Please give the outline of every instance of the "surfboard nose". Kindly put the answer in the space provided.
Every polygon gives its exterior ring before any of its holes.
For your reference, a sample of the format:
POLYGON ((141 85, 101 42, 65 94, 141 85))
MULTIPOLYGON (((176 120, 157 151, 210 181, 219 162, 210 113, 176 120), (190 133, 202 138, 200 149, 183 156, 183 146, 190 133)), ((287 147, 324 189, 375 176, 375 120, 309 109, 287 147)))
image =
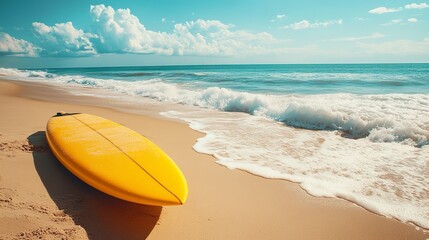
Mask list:
POLYGON ((179 192, 172 192, 167 189, 160 190, 164 193, 162 193, 158 192, 155 196, 150 196, 146 193, 142 193, 130 194, 126 199, 124 198, 122 199, 137 203, 146 204, 144 205, 165 206, 182 205, 186 202, 188 195, 187 185, 186 188, 187 189, 183 189, 179 192))
POLYGON ((186 202, 188 195, 188 193, 187 188, 186 190, 182 192, 179 194, 175 194, 175 199, 177 200, 175 205, 182 205, 186 202))
POLYGON ((186 180, 184 178, 179 181, 177 181, 177 179, 180 179, 180 177, 176 177, 176 179, 174 189, 165 188, 165 186, 162 187, 164 187, 164 191, 169 193, 167 195, 163 195, 165 197, 162 199, 158 199, 157 202, 164 202, 160 205, 182 205, 186 202, 188 195, 188 188, 186 180))
MULTIPOLYGON (((175 196, 170 199, 166 200, 164 200, 163 204, 161 204, 162 206, 171 205, 169 206, 176 205, 183 205, 185 203, 186 199, 187 198, 181 197, 183 198, 179 198, 175 196)), ((158 201, 159 203, 159 200, 158 201)))

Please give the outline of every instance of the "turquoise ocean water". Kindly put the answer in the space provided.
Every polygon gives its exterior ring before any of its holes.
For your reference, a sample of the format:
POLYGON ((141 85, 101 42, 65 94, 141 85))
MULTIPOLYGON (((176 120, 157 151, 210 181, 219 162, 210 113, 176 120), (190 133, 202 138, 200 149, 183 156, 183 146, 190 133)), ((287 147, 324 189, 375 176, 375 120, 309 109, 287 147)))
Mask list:
POLYGON ((12 69, 0 68, 3 78, 41 82, 68 89, 75 94, 81 94, 79 88, 85 89, 87 95, 89 89, 97 96, 109 99, 110 93, 120 99, 137 103, 144 109, 146 100, 164 107, 161 114, 167 117, 181 119, 189 123, 191 127, 207 134, 204 138, 198 140, 194 147, 197 151, 214 155, 218 163, 230 168, 242 169, 263 177, 284 179, 297 182, 312 195, 343 198, 354 202, 374 212, 429 228, 429 64, 322 64, 318 65, 228 65, 194 66, 124 67, 36 69, 12 69))

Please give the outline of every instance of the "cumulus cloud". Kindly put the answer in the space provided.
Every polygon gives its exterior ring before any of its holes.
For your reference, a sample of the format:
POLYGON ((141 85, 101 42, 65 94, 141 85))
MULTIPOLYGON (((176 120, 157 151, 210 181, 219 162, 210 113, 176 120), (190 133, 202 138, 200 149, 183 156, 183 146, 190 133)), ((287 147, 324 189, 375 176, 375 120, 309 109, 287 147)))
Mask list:
POLYGON ((232 31, 233 26, 225 24, 216 20, 199 20, 176 24, 172 33, 149 31, 129 9, 113 9, 111 6, 99 5, 91 6, 90 10, 94 23, 95 34, 99 37, 97 47, 100 52, 131 53, 177 55, 233 55, 246 50, 255 50, 259 46, 254 44, 267 44, 263 41, 274 39, 269 33, 251 33, 244 31, 232 31))
POLYGON ((408 9, 420 9, 429 8, 429 5, 426 3, 415 4, 417 3, 413 3, 405 5, 405 8, 408 9))
POLYGON ((409 17, 408 22, 414 23, 418 22, 418 19, 414 18, 410 18, 409 17))
POLYGON ((101 5, 90 6, 90 11, 94 24, 95 33, 99 36, 99 42, 96 44, 99 52, 133 53, 150 53, 171 54, 175 51, 173 50, 174 40, 166 33, 156 32, 148 30, 145 27, 136 16, 132 15, 130 9, 120 9, 116 10, 109 6, 101 5))
MULTIPOLYGON (((117 9, 102 4, 90 6, 90 14, 92 21, 91 32, 76 28, 71 21, 64 23, 57 23, 51 26, 37 21, 32 24, 37 45, 41 48, 35 48, 33 44, 23 40, 15 39, 6 34, 1 35, 2 44, 0 49, 2 53, 36 55, 36 52, 43 56, 66 56, 77 57, 108 53, 124 53, 147 54, 176 55, 225 56, 239 55, 243 56, 274 53, 278 53, 285 48, 280 47, 284 41, 277 40, 271 35, 265 32, 254 33, 242 30, 235 30, 235 26, 223 23, 217 20, 198 20, 175 24, 172 32, 160 32, 147 29, 137 16, 133 15, 129 9, 117 9)), ((281 19, 285 15, 277 15, 276 18, 281 19)), ((314 23, 319 26, 324 23, 314 23)), ((166 22, 165 18, 160 21, 166 22)))
POLYGON ((254 34, 246 31, 232 31, 233 26, 224 24, 220 21, 214 20, 209 21, 200 19, 200 20, 188 22, 184 24, 175 24, 173 35, 178 41, 178 52, 181 56, 182 54, 191 55, 203 55, 207 53, 210 55, 223 55, 225 56, 248 52, 249 53, 260 53, 260 50, 268 48, 270 44, 274 42, 274 38, 270 34, 263 32, 254 34))
POLYGON ((368 11, 369 13, 376 14, 382 14, 394 12, 397 12, 401 10, 401 8, 396 8, 398 9, 393 8, 379 7, 372 9, 368 11))
POLYGON ((31 43, 21 39, 17 39, 4 32, 0 32, 0 55, 4 55, 25 56, 30 56, 32 57, 37 56, 38 52, 41 49, 31 43))
POLYGON ((343 23, 343 19, 325 21, 323 22, 317 21, 313 23, 309 22, 309 21, 304 19, 304 20, 285 26, 284 28, 290 28, 294 30, 300 30, 309 28, 328 27, 329 25, 333 25, 336 24, 340 25, 343 23))
POLYGON ((39 39, 43 48, 44 48, 43 53, 47 55, 62 56, 84 56, 97 54, 95 50, 91 41, 91 38, 97 38, 97 36, 89 33, 85 33, 83 30, 77 29, 73 26, 72 22, 62 23, 58 23, 53 26, 47 26, 45 23, 35 22, 32 24, 35 31, 36 35, 39 39))

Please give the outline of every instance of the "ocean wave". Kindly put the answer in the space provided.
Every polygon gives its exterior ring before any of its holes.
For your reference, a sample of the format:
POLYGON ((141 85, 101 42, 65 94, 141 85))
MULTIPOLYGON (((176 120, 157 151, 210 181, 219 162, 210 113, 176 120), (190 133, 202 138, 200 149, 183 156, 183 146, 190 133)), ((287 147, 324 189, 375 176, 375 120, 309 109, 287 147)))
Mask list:
POLYGON ((110 76, 115 75, 119 77, 133 77, 152 76, 156 76, 160 74, 161 73, 153 72, 135 72, 131 73, 106 73, 107 76, 110 76))
POLYGON ((24 76, 28 76, 28 74, 21 70, 20 70, 13 68, 0 68, 0 75, 9 76, 17 76, 21 74, 26 75, 24 76))
POLYGON ((68 82, 66 83, 71 84, 77 84, 87 86, 96 86, 100 85, 96 82, 88 79, 71 79, 66 81, 68 82))
POLYGON ((241 92, 219 87, 210 87, 202 89, 197 89, 192 86, 167 82, 160 78, 155 78, 142 81, 124 81, 109 79, 101 79, 86 77, 78 75, 56 75, 41 71, 31 71, 0 68, 0 74, 7 75, 14 75, 34 79, 106 89, 129 95, 154 99, 163 102, 175 103, 214 109, 229 112, 241 112, 266 117, 293 127, 314 130, 331 130, 341 131, 343 136, 356 139, 361 138, 367 138, 375 142, 399 142, 414 145, 418 147, 429 145, 429 123, 427 119, 429 112, 426 105, 429 100, 429 94, 391 94, 369 95, 339 94, 307 95, 271 95, 241 92))
POLYGON ((0 75, 2 75, 12 77, 32 78, 44 79, 48 79, 56 77, 57 75, 49 73, 45 71, 37 70, 21 70, 14 68, 0 68, 0 75))
MULTIPOLYGON (((309 95, 303 96, 297 95, 277 96, 239 92, 224 88, 214 87, 199 90, 183 88, 177 84, 167 83, 159 79, 153 79, 148 81, 126 82, 115 81, 91 83, 93 85, 101 86, 105 88, 114 89, 123 93, 151 98, 160 101, 190 105, 230 112, 240 112, 267 117, 293 127, 315 130, 337 130, 343 132, 344 136, 357 139, 367 137, 372 141, 379 142, 401 142, 418 146, 429 145, 429 124, 424 117, 429 115, 429 109, 414 107, 421 101, 429 101, 429 96, 424 94, 404 95, 399 94, 386 96, 382 95, 378 96, 374 95, 363 96, 359 95, 346 94, 309 95)), ((87 80, 83 80, 79 84, 88 85, 87 80)))
POLYGON ((357 80, 364 81, 372 81, 376 79, 379 80, 389 80, 399 81, 397 80, 405 81, 410 79, 410 77, 405 75, 382 74, 380 73, 315 73, 295 72, 290 73, 274 73, 270 75, 273 78, 287 79, 299 81, 304 81, 323 80, 327 81, 332 80, 339 81, 337 80, 344 81, 353 81, 357 80))

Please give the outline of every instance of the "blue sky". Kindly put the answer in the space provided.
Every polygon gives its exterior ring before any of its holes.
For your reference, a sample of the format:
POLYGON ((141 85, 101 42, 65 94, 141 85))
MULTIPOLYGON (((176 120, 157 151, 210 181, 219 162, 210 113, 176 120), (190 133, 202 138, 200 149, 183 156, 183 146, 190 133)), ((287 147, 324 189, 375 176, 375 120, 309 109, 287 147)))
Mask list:
POLYGON ((237 0, 199 1, 194 0, 178 1, 155 0, 147 1, 51 1, 41 0, 37 1, 7 0, 0 2, 0 67, 54 67, 199 64, 268 63, 366 63, 389 62, 429 62, 429 3, 422 1, 333 1, 282 1, 278 0, 252 1, 237 0))

